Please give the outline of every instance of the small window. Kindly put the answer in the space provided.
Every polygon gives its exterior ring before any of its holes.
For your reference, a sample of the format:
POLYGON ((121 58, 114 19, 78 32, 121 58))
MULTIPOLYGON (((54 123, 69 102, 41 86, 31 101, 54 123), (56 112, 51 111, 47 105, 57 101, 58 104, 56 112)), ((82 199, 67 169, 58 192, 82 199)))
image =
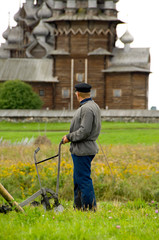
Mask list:
POLYGON ((84 80, 84 74, 82 73, 77 73, 76 76, 76 81, 79 82, 83 82, 84 80))
POLYGON ((66 88, 63 88, 62 91, 62 98, 69 98, 70 96, 70 90, 66 88))
POLYGON ((120 89, 114 89, 113 92, 113 96, 116 97, 121 97, 122 93, 122 90, 120 89))
POLYGON ((45 91, 43 90, 39 90, 39 96, 45 96, 45 91))
POLYGON ((96 89, 91 89, 91 97, 94 98, 96 97, 96 91, 97 93, 96 89))

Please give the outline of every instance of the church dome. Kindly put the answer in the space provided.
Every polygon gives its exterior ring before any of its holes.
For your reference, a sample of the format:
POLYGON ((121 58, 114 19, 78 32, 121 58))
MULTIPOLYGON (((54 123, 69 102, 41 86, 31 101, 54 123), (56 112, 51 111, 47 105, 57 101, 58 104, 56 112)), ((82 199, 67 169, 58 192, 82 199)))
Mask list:
POLYGON ((54 8, 54 0, 46 0, 47 5, 52 9, 54 8))
POLYGON ((23 29, 19 26, 15 26, 17 27, 13 27, 10 31, 8 37, 8 42, 11 43, 19 43, 23 41, 23 29))
POLYGON ((49 9, 45 2, 42 4, 42 6, 38 12, 37 11, 37 16, 41 19, 48 18, 52 16, 52 12, 51 9, 49 9))
POLYGON ((17 22, 19 22, 20 14, 20 8, 18 11, 14 16, 14 20, 17 22))
POLYGON ((126 31, 122 36, 120 39, 122 43, 127 44, 129 44, 133 42, 134 40, 133 36, 130 34, 128 30, 126 30, 126 31))
POLYGON ((3 38, 7 40, 8 38, 8 34, 9 36, 10 30, 11 30, 9 26, 8 27, 4 33, 2 34, 3 38))
POLYGON ((23 4, 25 13, 26 14, 25 18, 28 19, 35 19, 36 17, 37 8, 34 6, 33 1, 28 0, 27 2, 23 4))
POLYGON ((34 28, 33 33, 34 35, 39 36, 47 36, 49 33, 49 31, 44 24, 42 20, 41 20, 38 25, 34 28))

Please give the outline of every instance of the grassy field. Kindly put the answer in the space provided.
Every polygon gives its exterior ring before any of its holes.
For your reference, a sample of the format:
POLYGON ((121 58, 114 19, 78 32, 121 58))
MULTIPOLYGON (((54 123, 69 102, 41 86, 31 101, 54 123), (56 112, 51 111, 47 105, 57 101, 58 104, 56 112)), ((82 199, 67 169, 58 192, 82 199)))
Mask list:
POLYGON ((159 233, 159 218, 155 203, 148 204, 139 200, 132 202, 123 203, 115 201, 113 202, 100 202, 98 205, 98 212, 88 212, 74 211, 72 208, 72 202, 62 202, 65 209, 63 213, 56 214, 53 210, 46 212, 41 208, 32 208, 26 207, 24 214, 13 212, 0 217, 0 240, 10 240, 14 239, 19 240, 55 240, 53 239, 64 240, 103 240, 111 239, 120 240, 157 240, 159 233))
MULTIPOLYGON (((62 146, 62 152, 59 195, 61 202, 65 209, 63 213, 56 214, 53 210, 45 212, 42 207, 34 208, 30 206, 24 207, 25 213, 23 214, 13 211, 7 214, 0 214, 0 239, 5 240, 17 239, 18 240, 46 240, 53 239, 66 240, 64 239, 89 240, 107 239, 116 240, 143 240, 158 240, 159 230, 159 217, 158 213, 159 191, 159 124, 131 123, 109 123, 103 122, 102 127, 101 134, 99 138, 106 156, 105 158, 101 149, 95 158, 92 164, 92 177, 94 184, 98 207, 97 212, 89 212, 74 211, 72 206, 73 192, 73 183, 72 178, 73 170, 73 166, 69 151, 69 144, 62 146), (114 179, 113 180, 107 162, 108 161, 112 171, 114 179)), ((58 150, 58 144, 64 134, 68 132, 70 123, 14 123, 0 122, 0 136, 4 138, 0 145, 0 181, 14 197, 16 201, 21 202, 34 193, 39 189, 38 181, 33 159, 33 153, 37 146, 33 144, 29 145, 20 145, 13 144, 25 137, 30 138, 45 135, 51 140, 52 145, 40 145, 40 151, 37 156, 38 161, 56 154, 58 150), (11 140, 12 145, 4 141, 6 140, 11 140)), ((56 186, 57 168, 57 158, 46 163, 39 167, 40 177, 41 175, 42 186, 55 190, 56 186)), ((0 196, 0 205, 5 202, 0 196)))
MULTIPOLYGON (((112 123, 102 122, 102 126, 101 133, 99 139, 102 144, 141 144, 157 144, 159 141, 159 124, 135 123, 112 123)), ((32 138, 36 138, 41 135, 46 135, 50 139, 52 143, 57 144, 60 142, 63 135, 68 133, 69 129, 70 123, 16 123, 0 122, 0 137, 4 140, 10 140, 11 142, 20 141, 25 138, 31 139, 32 138)))

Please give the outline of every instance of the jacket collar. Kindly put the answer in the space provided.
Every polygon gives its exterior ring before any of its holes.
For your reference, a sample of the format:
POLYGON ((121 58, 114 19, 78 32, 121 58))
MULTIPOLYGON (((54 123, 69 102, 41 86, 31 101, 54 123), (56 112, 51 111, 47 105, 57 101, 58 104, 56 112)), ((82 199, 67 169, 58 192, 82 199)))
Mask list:
POLYGON ((92 101, 92 98, 87 98, 83 99, 80 103, 80 107, 81 106, 85 103, 89 101, 92 101))

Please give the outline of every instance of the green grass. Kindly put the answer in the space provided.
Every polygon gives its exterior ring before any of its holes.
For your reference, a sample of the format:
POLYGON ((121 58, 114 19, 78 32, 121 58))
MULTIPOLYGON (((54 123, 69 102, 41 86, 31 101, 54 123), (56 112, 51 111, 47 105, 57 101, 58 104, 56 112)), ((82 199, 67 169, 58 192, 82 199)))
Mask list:
MULTIPOLYGON (((121 179, 117 179, 114 186, 109 176, 103 174, 103 165, 104 161, 100 152, 98 157, 99 163, 95 169, 95 161, 92 170, 95 190, 98 202, 98 212, 88 212, 74 211, 72 205, 72 201, 66 201, 69 194, 69 199, 73 199, 72 175, 68 175, 68 181, 65 181, 65 170, 63 166, 60 176, 60 196, 61 202, 65 209, 63 213, 56 214, 53 210, 45 212, 42 207, 35 208, 28 206, 24 207, 25 213, 23 214, 13 211, 7 214, 0 214, 0 240, 10 240, 14 239, 19 240, 75 240, 103 240, 107 239, 116 240, 158 240, 159 232, 159 213, 156 212, 158 206, 157 202, 153 203, 149 203, 144 201, 151 201, 158 191, 158 173, 153 174, 158 168, 158 162, 159 124, 131 123, 112 123, 102 122, 102 129, 99 139, 102 144, 113 171, 117 174, 123 174, 121 179), (136 173, 130 172, 134 170, 133 166, 136 166, 136 173), (98 176, 95 170, 102 171, 98 176), (122 202, 108 200, 120 199, 122 202), (127 167, 128 173, 123 173, 127 167), (138 197, 143 200, 137 199, 138 197)), ((7 176, 0 180, 5 187, 14 197, 16 201, 22 202, 20 185, 25 189, 29 184, 35 184, 36 192, 39 188, 35 183, 30 181, 34 176, 28 174, 22 175, 23 171, 23 166, 19 167, 19 171, 11 168, 10 165, 16 166, 16 161, 33 162, 33 150, 34 146, 29 147, 13 146, 8 146, 1 146, 1 165, 7 169, 7 162, 9 171, 3 172, 7 176), (10 171, 14 171, 11 176, 10 171), (18 182, 13 176, 17 177, 18 182), (23 177, 26 181, 22 181, 23 177), (17 188, 20 192, 19 196, 17 188)), ((46 134, 49 139, 54 143, 58 144, 64 134, 66 134, 69 130, 70 123, 16 123, 0 122, 0 137, 13 142, 18 141, 26 137, 31 138, 46 134)), ((39 157, 50 156, 57 146, 56 144, 46 148, 43 146, 39 157)), ((62 149, 63 160, 66 168, 68 162, 66 160, 70 158, 70 154, 64 149, 70 147, 65 145, 62 149)), ((44 174, 43 179, 49 188, 53 184, 52 171, 51 176, 44 174)), ((33 187, 28 187, 28 191, 35 192, 33 187)), ((26 195, 24 199, 32 194, 26 190, 26 195)), ((0 203, 4 202, 0 197, 0 203)))
POLYGON ((102 144, 147 144, 155 144, 159 143, 159 129, 133 129, 129 128, 127 129, 116 129, 101 131, 100 137, 99 138, 102 144))
POLYGON ((3 137, 3 140, 11 141, 12 143, 15 142, 21 141, 21 140, 26 138, 30 139, 32 138, 36 139, 39 136, 46 135, 52 142, 53 143, 57 144, 60 143, 61 140, 64 135, 68 133, 66 132, 60 132, 62 131, 58 132, 29 132, 31 131, 25 132, 18 132, 14 131, 8 132, 8 131, 6 132, 0 132, 0 137, 3 137))
MULTIPOLYGON (((124 129, 114 129, 110 130, 102 130, 99 139, 101 143, 106 145, 113 144, 155 144, 159 143, 159 129, 124 129)), ((31 131, 25 132, 18 132, 14 131, 8 132, 0 132, 0 137, 3 137, 3 140, 7 140, 13 142, 20 141, 25 138, 36 138, 41 135, 45 135, 50 139, 52 143, 58 144, 61 140, 64 135, 68 133, 68 131, 50 132, 29 132, 31 131)))
POLYGON ((51 131, 69 130, 70 123, 40 123, 36 122, 30 123, 16 122, 18 123, 12 122, 8 122, 2 121, 4 122, 0 122, 0 130, 7 131, 51 131))
POLYGON ((19 240, 55 240, 53 239, 60 240, 97 240, 102 239, 127 240, 157 240, 159 233, 159 215, 154 211, 156 210, 155 206, 147 204, 138 200, 134 202, 123 203, 117 202, 102 202, 98 203, 98 212, 88 212, 74 211, 72 207, 72 202, 63 202, 64 212, 56 214, 53 210, 46 212, 40 207, 37 208, 25 207, 25 214, 13 212, 11 212, 5 215, 1 214, 0 219, 0 240, 10 240, 14 239, 19 240))
MULTIPOLYGON (((71 123, 62 123, 58 122, 54 123, 41 123, 35 122, 29 123, 17 122, 9 122, 4 121, 0 122, 0 130, 7 131, 13 130, 16 131, 52 131, 69 130, 70 124, 71 123)), ((108 129, 146 129, 159 129, 159 123, 139 123, 137 122, 133 123, 117 122, 102 122, 102 128, 103 130, 108 129)))
MULTIPOLYGON (((155 144, 159 143, 159 124, 155 123, 122 123, 118 123, 102 122, 102 126, 101 133, 99 138, 101 143, 106 145, 113 144, 150 144, 155 144)), ((40 135, 46 135, 50 139, 52 143, 58 144, 63 136, 68 133, 69 129, 70 123, 18 123, 0 122, 0 136, 5 140, 10 140, 11 142, 20 141, 25 138, 36 138, 40 135)))
POLYGON ((145 123, 133 122, 134 123, 130 122, 126 123, 128 122, 102 122, 102 129, 159 129, 159 123, 145 123))

